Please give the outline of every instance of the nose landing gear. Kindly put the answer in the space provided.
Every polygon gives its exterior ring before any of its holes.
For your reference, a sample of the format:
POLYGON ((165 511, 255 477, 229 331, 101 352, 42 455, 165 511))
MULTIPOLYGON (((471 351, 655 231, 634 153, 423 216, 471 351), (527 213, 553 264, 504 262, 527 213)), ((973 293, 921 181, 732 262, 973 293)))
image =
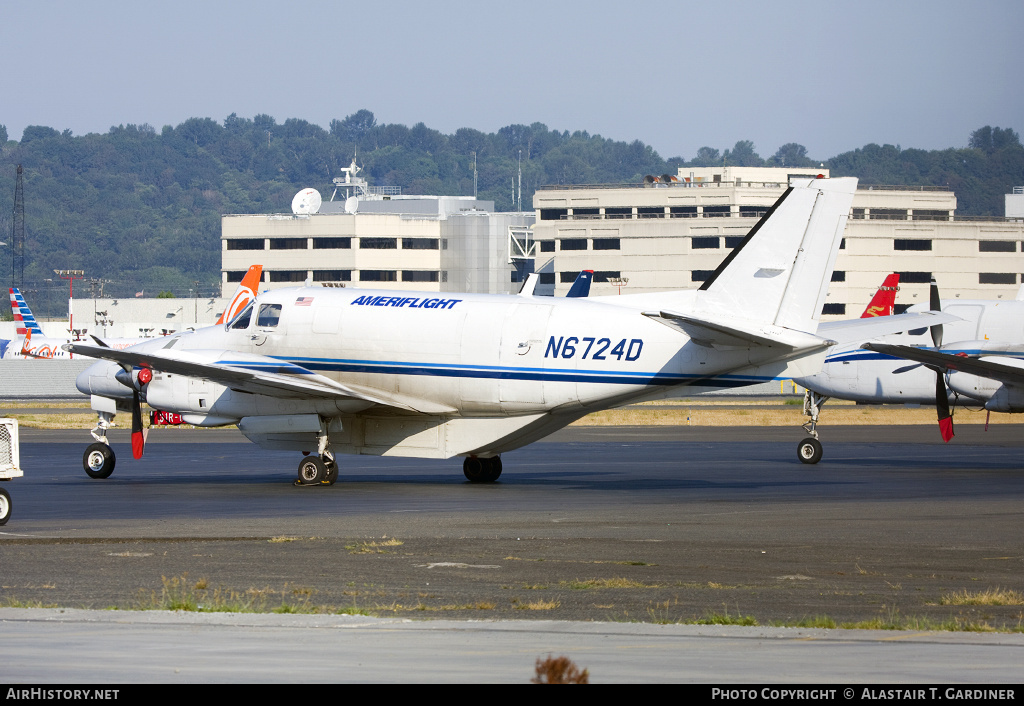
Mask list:
POLYGON ((89 478, 100 479, 108 478, 114 470, 116 459, 115 455, 107 440, 106 432, 113 424, 114 413, 98 411, 99 418, 96 427, 90 432, 96 442, 87 447, 83 456, 83 467, 89 478))

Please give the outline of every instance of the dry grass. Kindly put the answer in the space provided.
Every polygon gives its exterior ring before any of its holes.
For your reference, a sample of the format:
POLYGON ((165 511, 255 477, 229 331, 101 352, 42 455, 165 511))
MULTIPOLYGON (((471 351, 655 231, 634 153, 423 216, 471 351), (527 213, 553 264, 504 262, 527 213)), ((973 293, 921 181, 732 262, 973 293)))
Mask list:
POLYGON ((606 579, 598 579, 567 581, 561 581, 560 585, 575 590, 586 590, 596 588, 658 588, 658 584, 648 584, 621 577, 606 579))
POLYGON ((556 600, 546 600, 540 599, 535 601, 525 602, 521 602, 517 599, 513 599, 514 608, 518 610, 553 610, 560 607, 560 602, 556 600))
POLYGON ((589 673, 587 669, 580 670, 574 662, 565 656, 555 658, 550 655, 545 659, 537 658, 535 668, 536 674, 530 683, 541 684, 589 684, 589 673))
POLYGON ((943 595, 940 600, 940 605, 974 605, 1011 606, 1024 605, 1024 592, 997 588, 986 590, 987 591, 971 592, 963 590, 943 595))

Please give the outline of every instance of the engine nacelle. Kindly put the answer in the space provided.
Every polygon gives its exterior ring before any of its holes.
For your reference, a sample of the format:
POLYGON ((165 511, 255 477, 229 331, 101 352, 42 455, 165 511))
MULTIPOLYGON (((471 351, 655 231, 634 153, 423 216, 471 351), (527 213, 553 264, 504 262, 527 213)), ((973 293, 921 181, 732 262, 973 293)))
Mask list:
MULTIPOLYGON (((953 372, 948 377, 949 388, 958 393, 983 402, 987 410, 1007 413, 1024 412, 1024 388, 1010 383, 1004 383, 998 380, 962 372, 953 372)), ((997 356, 983 356, 980 360, 1017 368, 1024 368, 1024 361, 1017 358, 997 356)))

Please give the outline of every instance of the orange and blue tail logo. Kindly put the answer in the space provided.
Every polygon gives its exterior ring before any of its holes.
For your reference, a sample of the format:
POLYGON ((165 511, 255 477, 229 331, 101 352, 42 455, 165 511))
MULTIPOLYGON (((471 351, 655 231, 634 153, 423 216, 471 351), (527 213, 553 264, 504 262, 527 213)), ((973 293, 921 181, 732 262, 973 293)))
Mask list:
POLYGON ((23 336, 32 333, 38 336, 43 336, 43 332, 34 317, 19 289, 15 287, 9 288, 10 296, 10 300, 16 325, 16 333, 23 336))
POLYGON ((892 273, 886 277, 881 287, 878 289, 862 315, 861 318, 892 315, 894 311, 895 299, 896 294, 899 290, 898 284, 899 280, 899 273, 892 273))

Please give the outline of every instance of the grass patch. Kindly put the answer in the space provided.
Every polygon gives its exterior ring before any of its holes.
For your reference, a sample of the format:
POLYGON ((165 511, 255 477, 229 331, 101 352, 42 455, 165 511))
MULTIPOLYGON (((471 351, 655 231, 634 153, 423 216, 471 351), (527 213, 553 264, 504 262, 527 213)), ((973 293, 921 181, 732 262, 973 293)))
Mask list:
POLYGON ((345 549, 352 554, 380 554, 389 553, 387 547, 403 546, 404 542, 394 538, 384 538, 380 541, 364 541, 358 544, 345 545, 345 549))
POLYGON ((728 625, 755 626, 759 624, 755 617, 738 614, 734 615, 730 614, 727 608, 722 613, 714 612, 708 613, 705 617, 695 620, 694 623, 700 625, 728 625))
POLYGON ((560 607, 560 602, 556 600, 546 600, 542 599, 526 602, 522 602, 517 599, 513 599, 512 604, 516 610, 553 610, 560 607))
POLYGON ((997 588, 985 591, 973 592, 963 590, 943 595, 940 600, 939 605, 981 605, 1004 606, 1024 605, 1024 594, 1019 591, 1001 589, 997 588))
POLYGON ((647 584, 622 577, 617 578, 565 581, 561 581, 559 584, 573 590, 586 590, 598 588, 656 588, 661 587, 657 584, 647 584))

